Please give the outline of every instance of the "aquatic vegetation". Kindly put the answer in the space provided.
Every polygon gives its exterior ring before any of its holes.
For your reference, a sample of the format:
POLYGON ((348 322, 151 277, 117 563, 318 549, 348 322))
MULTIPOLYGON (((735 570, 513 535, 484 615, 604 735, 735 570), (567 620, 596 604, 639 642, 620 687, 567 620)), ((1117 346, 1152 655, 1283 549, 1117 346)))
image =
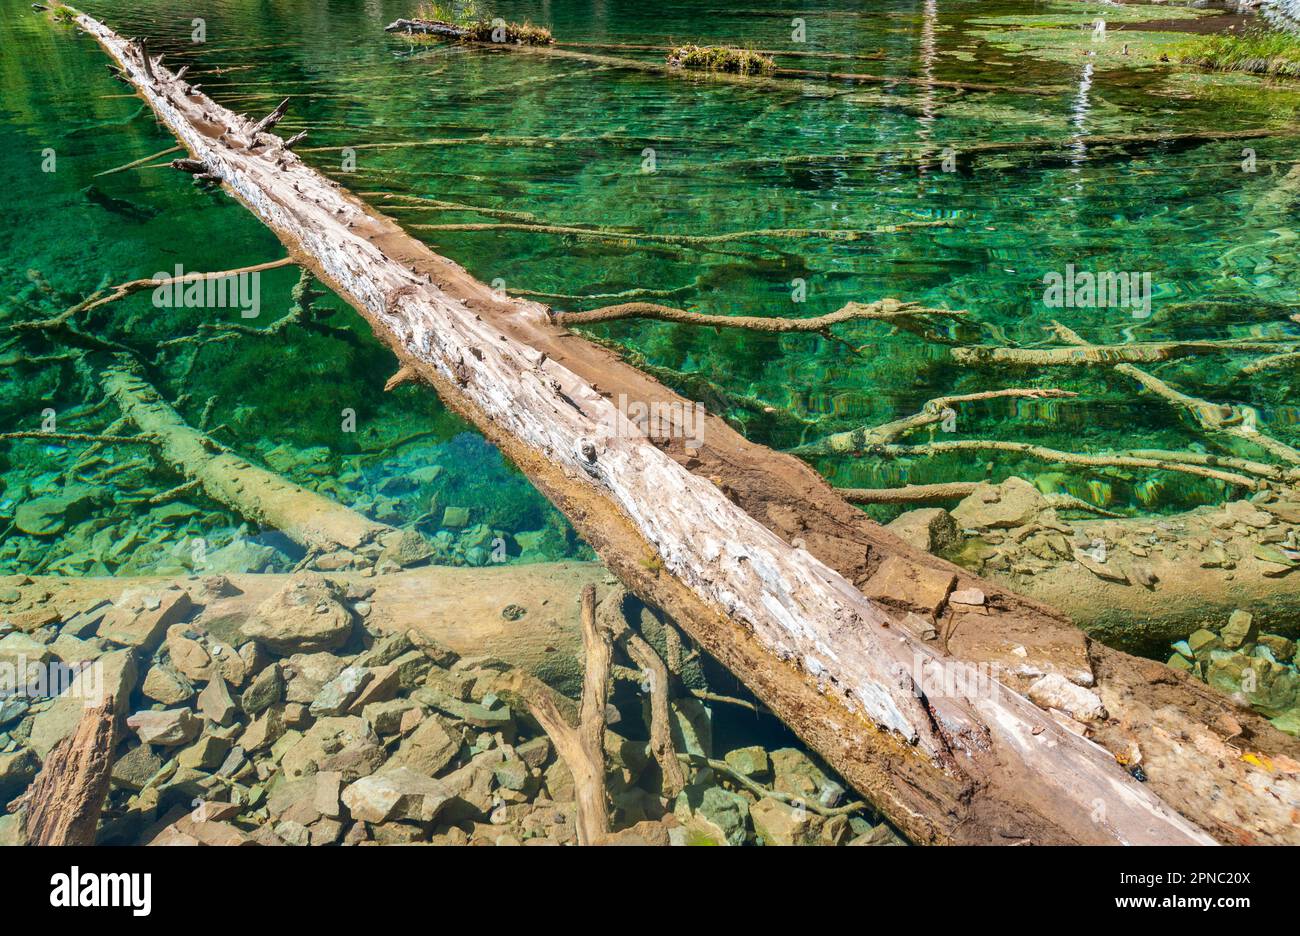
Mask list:
POLYGON ((1300 36, 1283 31, 1258 29, 1240 34, 1222 34, 1198 37, 1172 50, 1170 54, 1177 61, 1216 71, 1239 72, 1271 76, 1300 77, 1300 36))
POLYGON ((739 74, 762 75, 771 73, 775 67, 772 57, 748 50, 723 46, 684 45, 675 49, 666 58, 670 65, 688 69, 739 74))

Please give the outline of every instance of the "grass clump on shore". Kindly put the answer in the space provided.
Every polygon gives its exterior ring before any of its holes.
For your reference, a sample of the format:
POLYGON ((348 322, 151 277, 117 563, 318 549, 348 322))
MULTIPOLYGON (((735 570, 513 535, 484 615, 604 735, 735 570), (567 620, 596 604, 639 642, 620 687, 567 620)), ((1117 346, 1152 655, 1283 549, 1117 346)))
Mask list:
POLYGON ((668 64, 682 68, 714 72, 723 72, 746 75, 770 75, 774 69, 774 63, 771 57, 747 50, 720 46, 708 46, 686 45, 674 49, 667 57, 668 64))
POLYGON ((1282 77, 1300 77, 1300 37, 1282 31, 1258 30, 1239 35, 1227 34, 1200 37, 1179 47, 1173 56, 1177 61, 1216 71, 1239 72, 1282 77))

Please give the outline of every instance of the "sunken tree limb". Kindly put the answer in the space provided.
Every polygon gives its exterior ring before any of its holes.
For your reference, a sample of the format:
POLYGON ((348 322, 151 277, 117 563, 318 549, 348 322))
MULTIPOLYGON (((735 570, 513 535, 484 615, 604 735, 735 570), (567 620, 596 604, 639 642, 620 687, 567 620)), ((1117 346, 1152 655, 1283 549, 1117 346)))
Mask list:
MULTIPOLYGON (((627 429, 613 399, 687 405, 657 382, 561 328, 539 304, 502 297, 282 149, 248 138, 251 125, 157 67, 151 80, 133 49, 101 23, 82 15, 76 21, 114 57, 157 114, 226 187, 277 233, 319 277, 351 302, 399 357, 505 452, 568 517, 630 590, 670 614, 701 646, 737 674, 765 704, 913 839, 924 842, 995 841, 1011 837, 1038 842, 1211 842, 1211 836, 1168 804, 1183 787, 1181 769, 1195 769, 1218 786, 1216 805, 1183 797, 1177 804, 1223 839, 1294 840, 1298 831, 1262 798, 1290 796, 1291 776, 1256 770, 1247 762, 1174 764, 1139 784, 1116 761, 1115 753, 1084 738, 1088 725, 1046 712, 1021 694, 1031 680, 1050 674, 1095 681, 1083 636, 1057 614, 904 546, 838 497, 807 465, 744 440, 716 417, 706 418, 701 448, 627 429), (924 643, 901 625, 904 609, 918 604, 957 633, 942 647, 924 643), (945 683, 944 673, 961 664, 1009 664, 985 691, 945 683), (964 612, 947 599, 953 590, 975 587, 985 594, 984 614, 964 612)), ((1144 703, 1146 675, 1123 654, 1107 657, 1111 718, 1124 718, 1129 695, 1144 703)), ((1290 741, 1260 720, 1251 743, 1280 751, 1290 741)), ((1203 698, 1189 680, 1176 681, 1169 707, 1203 698)))
POLYGON ((357 551, 398 533, 394 528, 370 520, 358 513, 250 463, 185 423, 148 382, 125 365, 107 368, 101 378, 106 395, 113 399, 125 417, 156 443, 159 456, 184 476, 197 482, 206 495, 248 518, 283 533, 312 552, 357 551))
POLYGON ((103 804, 109 789, 116 733, 116 699, 109 695, 100 706, 87 709, 73 734, 59 742, 47 757, 28 794, 24 825, 28 843, 35 845, 93 845, 103 804))

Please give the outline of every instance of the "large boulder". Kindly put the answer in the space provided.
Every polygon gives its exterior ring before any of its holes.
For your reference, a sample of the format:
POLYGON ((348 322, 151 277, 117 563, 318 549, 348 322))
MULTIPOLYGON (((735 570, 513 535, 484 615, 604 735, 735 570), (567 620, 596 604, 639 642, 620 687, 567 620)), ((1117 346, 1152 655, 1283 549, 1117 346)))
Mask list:
POLYGON ((341 601, 342 593, 333 583, 315 573, 303 573, 292 578, 283 589, 261 603, 240 629, 244 637, 257 641, 274 653, 286 655, 336 649, 347 641, 353 629, 353 614, 341 601))
POLYGON ((961 529, 1013 528, 1025 525, 1037 518, 1045 510, 1050 509, 1050 504, 1041 492, 1029 482, 1017 477, 1011 477, 997 485, 982 485, 953 509, 952 516, 961 529))

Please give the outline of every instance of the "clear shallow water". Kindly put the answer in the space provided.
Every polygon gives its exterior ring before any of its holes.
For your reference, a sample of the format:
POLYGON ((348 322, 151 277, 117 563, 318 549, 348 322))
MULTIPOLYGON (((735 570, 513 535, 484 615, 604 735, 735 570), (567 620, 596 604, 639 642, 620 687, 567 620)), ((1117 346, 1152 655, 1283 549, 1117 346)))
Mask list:
MULTIPOLYGON (((669 291, 665 301, 701 312, 809 316, 885 296, 970 311, 975 324, 947 331, 955 342, 1036 343, 1055 318, 1095 341, 1254 337, 1300 332, 1287 318, 1297 287, 1293 199, 1275 196, 1293 141, 1254 140, 1259 172, 1243 173, 1239 143, 1116 159, 1081 153, 1073 163, 1027 166, 1021 159, 982 163, 973 173, 918 172, 901 155, 916 149, 984 139, 1251 126, 1286 121, 1300 98, 1259 94, 1238 79, 1215 79, 1115 61, 1117 42, 1140 50, 1163 39, 1113 30, 1103 47, 1076 28, 1097 13, 1135 25, 1180 14, 1170 8, 1095 7, 1086 3, 800 4, 809 42, 800 48, 886 58, 846 60, 782 58, 780 65, 1060 88, 1046 97, 821 82, 794 83, 780 92, 651 75, 547 57, 492 53, 414 42, 381 32, 410 3, 94 2, 83 5, 126 35, 148 35, 220 102, 249 114, 292 96, 285 132, 310 129, 304 158, 357 192, 434 198, 546 223, 692 235, 776 228, 874 229, 904 222, 945 222, 851 241, 758 237, 708 246, 578 238, 529 231, 421 232, 441 252, 507 289, 569 298, 643 290, 669 291), (1124 309, 1046 309, 1042 276, 1072 264, 1081 269, 1152 272, 1153 316, 1137 321, 1124 309), (191 18, 206 18, 207 43, 190 43, 191 18), (806 284, 806 302, 792 302, 792 281, 806 284), (352 147, 356 167, 344 170, 342 147, 352 147)), ((196 362, 158 343, 194 332, 212 313, 155 309, 143 293, 96 314, 85 330, 139 349, 153 380, 191 422, 295 479, 390 522, 414 522, 436 507, 466 506, 475 522, 535 543, 526 558, 575 554, 579 549, 557 514, 427 392, 380 387, 395 365, 356 316, 332 296, 324 327, 205 346, 196 362), (404 485, 412 467, 441 465, 438 482, 404 485), (340 411, 356 409, 359 432, 340 433, 340 411)), ((51 27, 17 0, 0 0, 0 182, 11 224, 0 232, 0 296, 12 321, 57 312, 105 283, 172 270, 231 269, 281 256, 281 247, 257 221, 220 193, 203 193, 168 168, 140 168, 96 178, 95 173, 156 153, 173 143, 108 74, 101 52, 66 27, 51 27), (40 172, 41 150, 57 151, 58 171, 40 172)), ((1168 407, 1138 394, 1118 376, 1074 369, 1028 371, 958 368, 943 345, 870 322, 839 327, 833 340, 632 322, 592 330, 680 377, 669 380, 697 397, 708 380, 716 407, 727 395, 752 401, 728 410, 750 437, 782 447, 914 412, 927 398, 1009 385, 1057 386, 1080 393, 1078 400, 962 409, 958 435, 1032 441, 1073 450, 1188 446, 1201 443, 1168 407)), ((790 49, 790 15, 754 12, 752 2, 498 4, 496 12, 550 25, 560 41, 663 44, 707 40, 790 49)), ((1223 498, 1225 491, 1183 478, 1101 476, 1021 460, 1016 455, 895 461, 835 458, 817 466, 837 485, 880 485, 1052 474, 1045 482, 1123 509, 1169 511, 1223 498)), ((108 409, 74 419, 98 400, 94 369, 29 358, 59 352, 30 338, 4 353, 27 356, 9 365, 0 405, 8 426, 35 429, 48 405, 59 413, 60 429, 102 429, 115 415, 108 409)), ((145 551, 133 572, 181 561, 173 545, 189 536, 228 543, 239 521, 195 501, 193 515, 156 517, 138 491, 163 490, 178 480, 150 469, 109 476, 91 524, 110 520, 117 544, 134 527, 173 559, 151 559, 145 551)), ((1156 370, 1183 390, 1258 408, 1261 428, 1300 442, 1292 372, 1239 378, 1232 357, 1193 359, 1156 370)), ((4 510, 53 486, 71 454, 65 448, 9 443, 4 510)), ((29 536, 0 543, 0 568, 30 571, 70 550, 29 536)), ((366 196, 407 224, 491 223, 495 215, 478 211, 417 211, 399 200, 366 196)), ((291 269, 264 274, 264 323, 290 307, 291 269)), ((78 550, 64 571, 117 571, 94 551, 78 550)), ((617 300, 553 298, 558 308, 589 308, 617 300)), ((68 535, 90 540, 99 530, 70 526, 68 535)), ((663 53, 590 51, 654 59, 663 53)))

